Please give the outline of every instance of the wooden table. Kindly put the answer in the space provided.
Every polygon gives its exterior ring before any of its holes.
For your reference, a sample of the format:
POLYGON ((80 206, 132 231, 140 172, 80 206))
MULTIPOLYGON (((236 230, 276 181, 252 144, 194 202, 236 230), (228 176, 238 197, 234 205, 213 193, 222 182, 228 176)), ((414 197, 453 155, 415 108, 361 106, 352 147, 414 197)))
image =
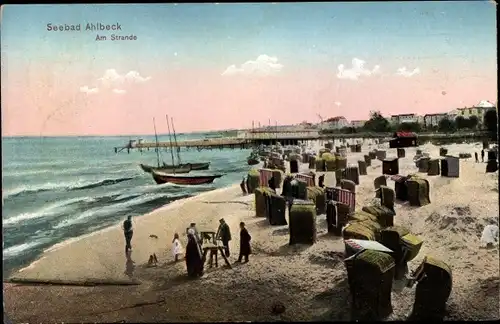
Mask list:
POLYGON ((210 262, 209 264, 211 269, 213 266, 213 261, 215 255, 215 267, 218 267, 218 253, 219 251, 224 260, 226 264, 229 268, 233 268, 232 267, 225 255, 224 247, 219 245, 215 244, 208 243, 203 245, 203 259, 206 260, 206 255, 207 257, 208 252, 210 252, 210 262))

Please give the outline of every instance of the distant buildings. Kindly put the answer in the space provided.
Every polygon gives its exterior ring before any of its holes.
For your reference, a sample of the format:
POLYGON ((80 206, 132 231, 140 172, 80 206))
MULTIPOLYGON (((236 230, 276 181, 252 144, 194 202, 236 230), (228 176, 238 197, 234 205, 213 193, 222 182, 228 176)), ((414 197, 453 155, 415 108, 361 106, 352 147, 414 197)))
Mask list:
POLYGON ((477 117, 478 118, 480 123, 483 121, 484 115, 488 110, 496 108, 494 104, 488 101, 484 100, 483 100, 473 107, 457 108, 455 118, 460 116, 464 118, 469 118, 473 116, 477 117))
POLYGON ((326 129, 339 129, 350 126, 350 124, 344 116, 338 116, 331 118, 327 119, 321 123, 321 128, 326 129))
POLYGON ((418 116, 415 114, 401 114, 397 115, 392 115, 390 118, 390 122, 394 124, 409 123, 417 123, 419 120, 418 116))
POLYGON ((356 128, 358 128, 363 127, 366 122, 366 120, 355 120, 351 121, 351 127, 356 128))
POLYGON ((444 119, 449 118, 447 113, 437 113, 433 114, 427 114, 423 116, 423 125, 427 128, 433 127, 437 127, 438 126, 440 121, 444 119))

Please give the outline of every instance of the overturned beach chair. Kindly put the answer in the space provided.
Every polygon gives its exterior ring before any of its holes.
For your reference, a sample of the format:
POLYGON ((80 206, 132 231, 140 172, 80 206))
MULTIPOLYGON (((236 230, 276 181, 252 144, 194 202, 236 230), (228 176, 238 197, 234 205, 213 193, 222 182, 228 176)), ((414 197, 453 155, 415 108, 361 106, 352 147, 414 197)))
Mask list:
POLYGON ((446 309, 446 304, 451 294, 453 280, 452 275, 452 271, 449 265, 440 260, 427 256, 422 263, 413 274, 412 277, 416 278, 417 285, 415 293, 415 300, 410 320, 426 321, 441 321, 445 315, 446 309))

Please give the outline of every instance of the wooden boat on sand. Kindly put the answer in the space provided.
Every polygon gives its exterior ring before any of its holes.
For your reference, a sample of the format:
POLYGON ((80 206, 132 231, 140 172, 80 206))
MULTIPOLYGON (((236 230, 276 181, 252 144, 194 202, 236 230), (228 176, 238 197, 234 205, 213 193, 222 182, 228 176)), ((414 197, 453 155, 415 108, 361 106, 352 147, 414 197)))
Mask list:
POLYGON ((157 184, 172 183, 180 185, 193 185, 208 184, 212 183, 216 179, 222 177, 222 175, 185 175, 169 174, 157 171, 151 171, 153 178, 157 184))

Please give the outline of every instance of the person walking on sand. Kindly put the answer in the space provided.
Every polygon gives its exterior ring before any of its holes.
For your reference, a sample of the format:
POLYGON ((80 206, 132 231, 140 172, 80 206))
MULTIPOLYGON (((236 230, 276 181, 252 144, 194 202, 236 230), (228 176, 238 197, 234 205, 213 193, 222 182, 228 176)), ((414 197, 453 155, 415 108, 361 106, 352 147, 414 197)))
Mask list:
POLYGON ((228 225, 222 217, 219 221, 220 223, 216 236, 216 238, 222 241, 225 252, 226 257, 230 257, 229 243, 230 239, 231 241, 231 236, 230 229, 228 225))
POLYGON ((245 227, 245 223, 241 221, 240 226, 240 253, 237 262, 242 262, 243 257, 244 257, 244 261, 246 264, 249 260, 249 256, 251 253, 251 244, 250 246, 251 237, 246 228, 245 227))
POLYGON ((484 159, 485 153, 483 148, 481 151, 481 161, 484 162, 484 159))
POLYGON ((182 255, 183 251, 182 245, 179 239, 179 234, 175 232, 174 237, 172 243, 172 252, 174 257, 174 261, 177 262, 178 262, 180 255, 182 255))
POLYGON ((476 152, 474 153, 475 157, 475 162, 478 163, 479 162, 478 153, 476 152))
POLYGON ((128 216, 126 220, 123 223, 122 228, 124 232, 125 240, 126 243, 125 252, 133 250, 132 249, 131 242, 133 235, 132 216, 128 216))

